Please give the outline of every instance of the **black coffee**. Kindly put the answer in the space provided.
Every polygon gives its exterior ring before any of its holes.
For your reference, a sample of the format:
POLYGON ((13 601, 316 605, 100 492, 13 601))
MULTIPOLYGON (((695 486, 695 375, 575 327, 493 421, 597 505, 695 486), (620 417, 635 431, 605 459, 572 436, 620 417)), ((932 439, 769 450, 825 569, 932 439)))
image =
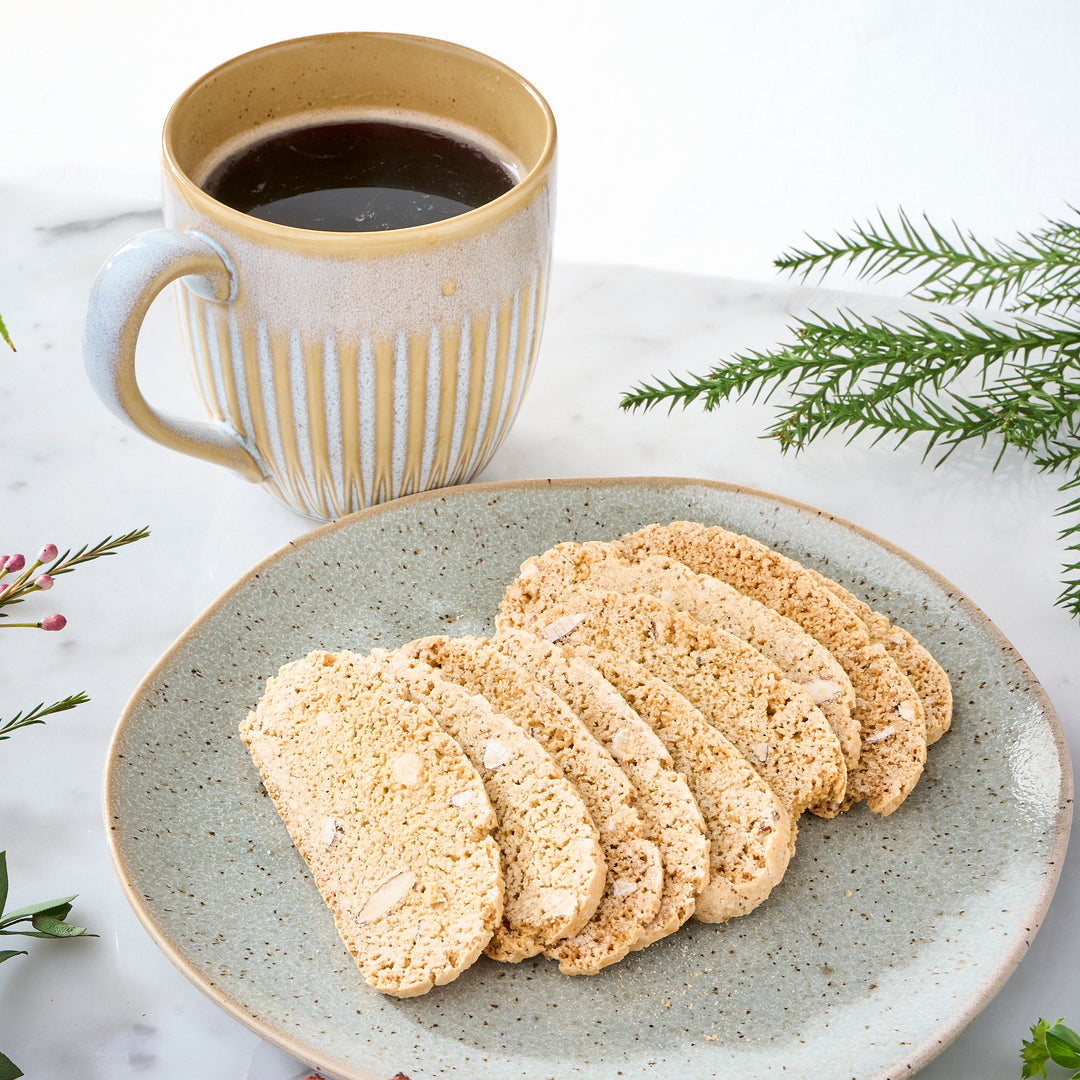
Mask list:
POLYGON ((250 145, 219 164, 202 186, 207 193, 235 209, 272 222, 307 229, 337 231, 380 231, 427 224, 465 213, 505 193, 517 181, 508 168, 475 146, 433 129, 381 121, 353 120, 318 124, 287 130, 250 145))

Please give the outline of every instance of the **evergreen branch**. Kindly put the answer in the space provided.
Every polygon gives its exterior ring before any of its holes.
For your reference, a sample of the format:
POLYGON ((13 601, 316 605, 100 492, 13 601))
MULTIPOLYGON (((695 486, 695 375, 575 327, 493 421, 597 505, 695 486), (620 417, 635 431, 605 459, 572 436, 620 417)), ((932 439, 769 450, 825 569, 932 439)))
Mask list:
POLYGON ((973 271, 947 279, 938 287, 924 283, 912 291, 911 295, 918 299, 943 304, 978 303, 991 307, 998 300, 1007 311, 1019 313, 1035 313, 1046 310, 1053 312, 1065 310, 1075 306, 1080 290, 1080 265, 1062 265, 1054 271, 1047 270, 1038 274, 1038 280, 1032 281, 1033 274, 995 270, 976 275, 973 271))
MULTIPOLYGON (((803 276, 845 265, 869 277, 912 272, 922 274, 915 296, 944 300, 1011 296, 1014 313, 1008 322, 989 321, 970 312, 905 315, 899 324, 843 312, 829 319, 815 314, 790 326, 791 340, 770 350, 739 353, 700 376, 675 376, 636 385, 621 397, 621 408, 647 410, 667 401, 669 409, 699 401, 706 412, 733 400, 770 401, 781 387, 788 392, 765 436, 778 440, 782 450, 800 451, 816 438, 832 432, 846 432, 850 442, 863 435, 873 444, 891 436, 896 446, 915 438, 924 444, 924 456, 939 448, 938 466, 962 443, 997 444, 995 467, 1010 447, 1031 458, 1041 471, 1063 471, 1062 493, 1080 488, 1080 319, 1063 313, 1080 299, 1080 221, 1051 222, 1045 229, 993 250, 958 231, 954 242, 928 223, 922 232, 902 213, 899 222, 857 226, 854 239, 839 237, 836 243, 813 241, 815 248, 784 255, 776 265, 803 276), (976 383, 976 391, 960 392, 961 380, 976 383)), ((1055 513, 1068 520, 1058 536, 1067 545, 1059 605, 1080 619, 1080 499, 1066 501, 1055 513)))
MULTIPOLYGON (((967 396, 946 391, 936 398, 921 387, 901 386, 893 382, 842 394, 801 394, 782 408, 767 435, 776 438, 784 449, 801 450, 816 437, 838 430, 848 430, 851 440, 863 434, 872 433, 874 443, 893 435, 897 447, 916 435, 925 439, 925 457, 939 444, 946 449, 934 464, 939 466, 960 444, 974 440, 984 446, 995 437, 999 442, 997 462, 1010 446, 1028 455, 1050 444, 1070 403, 1038 390, 1015 393, 996 384, 975 395, 967 396)), ((1075 397, 1071 408, 1080 407, 1080 397, 1075 397)))
POLYGON ((877 221, 855 222, 849 235, 839 234, 831 241, 808 237, 811 247, 795 248, 774 261, 777 268, 803 280, 844 267, 862 279, 874 280, 897 275, 918 274, 918 283, 909 293, 916 298, 940 304, 979 303, 985 306, 1014 301, 1010 309, 1020 312, 1062 311, 1076 304, 1080 289, 1080 223, 1066 220, 1048 221, 1046 227, 1019 236, 1012 245, 998 243, 993 249, 954 225, 955 237, 949 237, 925 218, 921 232, 902 209, 895 227, 880 213, 877 221))
POLYGON ((1008 311, 1019 314, 1036 314, 1043 311, 1057 312, 1075 306, 1080 295, 1080 274, 1074 282, 1070 282, 1070 288, 1058 288, 1043 292, 1023 291, 1009 307, 1008 311))
MULTIPOLYGON (((1063 588, 1057 599, 1056 603, 1072 617, 1080 619, 1080 557, 1077 561, 1064 563, 1062 568, 1063 572, 1062 580, 1063 588)), ((1080 555, 1080 543, 1067 546, 1067 551, 1080 555)))
MULTIPOLYGON (((810 383, 814 390, 797 398, 800 403, 826 402, 836 397, 837 409, 844 412, 852 402, 843 395, 862 379, 873 378, 877 399, 904 393, 940 392, 964 374, 975 370, 984 381, 1008 363, 1018 373, 1037 355, 1050 352, 1059 357, 1073 356, 1080 347, 1080 322, 1060 317, 1049 324, 1020 318, 1009 326, 989 323, 967 313, 960 321, 943 316, 908 316, 908 326, 897 326, 885 321, 842 312, 834 322, 826 319, 800 320, 791 329, 795 340, 768 353, 754 351, 738 354, 699 377, 670 376, 672 380, 641 384, 624 395, 619 405, 624 409, 651 408, 664 401, 685 406, 700 398, 706 411, 714 410, 720 403, 753 394, 753 399, 768 401, 781 385, 810 383)), ((1063 364, 1056 361, 1033 370, 1031 383, 1061 381, 1063 364)))

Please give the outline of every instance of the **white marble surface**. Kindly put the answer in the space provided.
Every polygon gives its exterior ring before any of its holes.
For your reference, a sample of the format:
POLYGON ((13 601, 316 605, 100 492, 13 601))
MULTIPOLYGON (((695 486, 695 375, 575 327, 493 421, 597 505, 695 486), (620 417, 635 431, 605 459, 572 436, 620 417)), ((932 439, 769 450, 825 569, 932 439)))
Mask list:
MULTIPOLYGON (((53 592, 24 606, 28 614, 62 611, 70 623, 60 634, 7 630, 0 645, 0 715, 82 689, 91 702, 0 744, 0 845, 7 848, 14 903, 79 892, 73 916, 101 936, 69 943, 30 942, 31 954, 0 967, 0 1045, 33 1079, 298 1080, 304 1067, 272 1050, 202 997, 160 954, 128 908, 109 865, 100 810, 100 778, 110 732, 131 690, 178 634, 247 567, 311 526, 251 486, 214 467, 168 452, 119 424, 97 403, 83 375, 79 346, 85 293, 98 266, 127 235, 158 222, 153 204, 37 186, 0 188, 0 307, 19 351, 0 354, 0 548, 32 552, 48 541, 75 547, 146 524, 151 538, 58 580, 53 592)), ((621 390, 656 373, 701 370, 732 349, 768 345, 783 336, 790 314, 843 302, 868 312, 893 310, 889 300, 619 266, 558 263, 540 366, 516 426, 483 479, 553 476, 680 475, 729 481, 800 499, 863 526, 908 550, 956 584, 997 623, 1041 680, 1074 747, 1080 746, 1080 626, 1054 607, 1061 553, 1052 512, 1059 500, 1054 480, 1009 457, 992 473, 988 453, 963 450, 936 471, 921 462, 918 448, 846 447, 838 437, 791 459, 757 437, 770 416, 767 407, 727 406, 716 412, 625 414, 617 408, 621 390)), ((1080 862, 1067 862, 1055 902, 1026 959, 995 1000, 923 1074, 929 1080, 1015 1077, 1019 1042, 1038 1015, 1080 1017, 1080 956, 1075 929, 1080 893, 1080 862)), ((151 399, 180 412, 196 409, 169 303, 158 303, 152 311, 139 351, 140 373, 151 399)))

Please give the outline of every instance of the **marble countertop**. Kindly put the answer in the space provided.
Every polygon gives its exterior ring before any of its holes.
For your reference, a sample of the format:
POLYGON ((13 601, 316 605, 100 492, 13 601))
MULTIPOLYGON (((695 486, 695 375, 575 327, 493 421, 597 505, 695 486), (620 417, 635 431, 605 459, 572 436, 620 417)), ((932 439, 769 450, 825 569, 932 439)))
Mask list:
MULTIPOLYGON (((35 551, 47 542, 73 548, 147 524, 151 537, 59 580, 49 596, 32 601, 35 614, 61 610, 70 621, 63 633, 7 632, 0 653, 0 716, 83 689, 91 702, 0 744, 0 820, 15 904, 78 892, 73 918, 99 936, 65 943, 39 941, 0 970, 0 1046, 33 1078, 185 1080, 299 1080, 305 1067, 260 1041, 194 989, 153 944, 128 906, 111 868, 100 811, 101 777, 109 736, 131 691, 170 643, 246 568, 313 526, 255 488, 217 468, 164 450, 117 423, 100 405, 83 376, 79 342, 85 296, 98 266, 128 235, 159 222, 155 205, 36 186, 0 189, 0 303, 18 352, 0 354, 0 523, 4 550, 35 551)), ((895 313, 891 299, 622 266, 557 263, 539 368, 516 425, 482 479, 670 474, 726 481, 801 500, 868 529, 918 557, 958 587, 993 620, 1028 663, 1052 700, 1073 750, 1080 744, 1080 626, 1054 605, 1062 556, 1053 511, 1060 501, 1054 479, 1007 455, 995 472, 990 452, 962 448, 936 471, 920 459, 920 448, 852 445, 833 437, 792 458, 759 437, 771 413, 766 405, 737 404, 714 411, 624 413, 617 408, 621 390, 656 373, 700 371, 730 351, 779 341, 793 315, 844 303, 866 313, 895 313)), ((1019 1043, 1038 1016, 1056 1017, 1080 1001, 1080 953, 1074 928, 1080 897, 1080 863, 1067 860, 1054 902, 1024 961, 984 1012, 921 1074, 930 1080, 1016 1076, 1019 1043)), ((169 303, 156 304, 140 341, 139 368, 148 398, 181 413, 197 410, 169 303)))

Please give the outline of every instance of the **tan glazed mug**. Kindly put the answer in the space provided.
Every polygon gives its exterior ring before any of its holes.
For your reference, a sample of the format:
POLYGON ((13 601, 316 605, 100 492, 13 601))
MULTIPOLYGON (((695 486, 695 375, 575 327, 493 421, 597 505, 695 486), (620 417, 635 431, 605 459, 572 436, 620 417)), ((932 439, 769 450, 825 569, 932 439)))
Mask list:
POLYGON ((113 412, 165 446, 229 467, 303 514, 326 520, 405 494, 470 480, 489 462, 517 414, 535 362, 548 292, 554 207, 555 123, 538 91, 509 68, 475 51, 432 39, 386 34, 338 33, 277 43, 230 60, 196 82, 173 104, 163 132, 165 229, 140 234, 118 250, 101 270, 90 295, 84 333, 84 359, 94 389, 113 412), (516 182, 508 191, 482 206, 431 224, 373 232, 331 232, 276 224, 233 209, 202 190, 208 174, 235 148, 283 127, 337 117, 405 120, 467 138, 508 166, 516 182), (159 411, 145 400, 136 381, 135 352, 140 325, 154 297, 178 278, 177 303, 196 385, 211 420, 187 420, 159 411))

